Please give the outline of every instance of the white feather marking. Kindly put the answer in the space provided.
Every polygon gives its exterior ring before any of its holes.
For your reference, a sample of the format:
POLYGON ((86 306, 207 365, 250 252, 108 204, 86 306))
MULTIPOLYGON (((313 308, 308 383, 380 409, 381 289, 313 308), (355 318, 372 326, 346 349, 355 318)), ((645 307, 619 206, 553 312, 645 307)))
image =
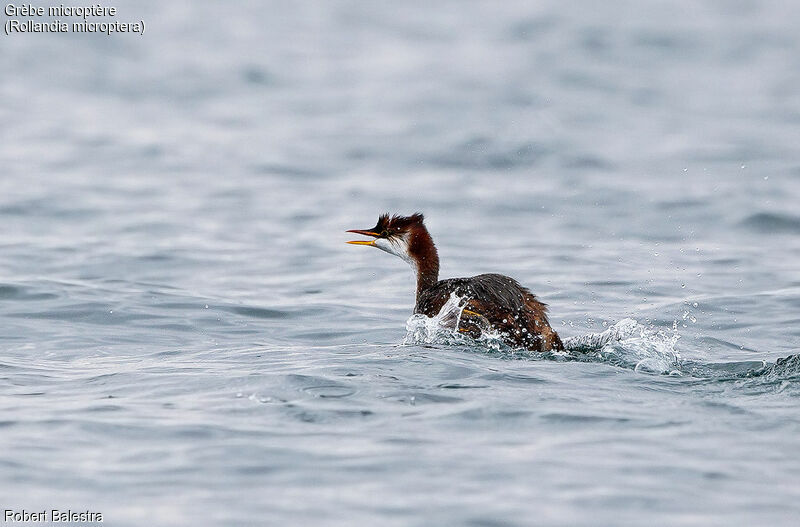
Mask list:
POLYGON ((379 238, 375 240, 374 245, 378 248, 384 251, 397 256, 409 263, 412 267, 417 268, 416 263, 411 256, 409 252, 409 235, 406 233, 388 238, 379 238))

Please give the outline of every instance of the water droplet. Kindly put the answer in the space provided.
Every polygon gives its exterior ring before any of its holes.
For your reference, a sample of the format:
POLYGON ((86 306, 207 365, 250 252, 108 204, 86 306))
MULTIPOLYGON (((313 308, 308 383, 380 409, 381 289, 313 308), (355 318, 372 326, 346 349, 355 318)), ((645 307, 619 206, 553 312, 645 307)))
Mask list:
POLYGON ((685 288, 687 286, 685 284, 681 284, 681 288, 685 288))
POLYGON ((205 304, 205 309, 208 309, 209 308, 208 304, 205 304))
POLYGON ((698 307, 698 303, 697 302, 693 302, 695 303, 692 303, 693 308, 694 307, 698 307))
POLYGON ((765 181, 769 179, 769 176, 764 176, 764 178, 763 178, 765 181))

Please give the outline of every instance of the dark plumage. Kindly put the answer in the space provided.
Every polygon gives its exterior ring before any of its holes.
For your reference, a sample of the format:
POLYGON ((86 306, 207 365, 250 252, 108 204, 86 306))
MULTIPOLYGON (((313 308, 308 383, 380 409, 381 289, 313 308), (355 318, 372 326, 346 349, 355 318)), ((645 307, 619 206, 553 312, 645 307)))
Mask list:
POLYGON ((557 334, 550 326, 546 313, 546 304, 541 302, 526 288, 510 277, 498 274, 483 274, 472 277, 441 280, 418 295, 415 312, 435 317, 453 293, 465 300, 465 308, 460 323, 459 330, 477 339, 486 327, 499 331, 507 344, 535 351, 562 350, 563 345, 557 334))
POLYGON ((550 326, 546 313, 546 305, 538 300, 529 290, 510 277, 498 274, 483 274, 472 277, 438 280, 439 262, 437 251, 432 239, 425 226, 423 215, 418 213, 407 217, 381 215, 375 228, 368 230, 356 230, 348 231, 376 238, 371 241, 348 242, 353 244, 371 245, 406 259, 417 269, 417 286, 415 312, 431 317, 437 315, 453 293, 463 299, 463 309, 458 330, 476 338, 486 331, 498 331, 509 345, 535 351, 564 350, 563 345, 558 335, 550 326))

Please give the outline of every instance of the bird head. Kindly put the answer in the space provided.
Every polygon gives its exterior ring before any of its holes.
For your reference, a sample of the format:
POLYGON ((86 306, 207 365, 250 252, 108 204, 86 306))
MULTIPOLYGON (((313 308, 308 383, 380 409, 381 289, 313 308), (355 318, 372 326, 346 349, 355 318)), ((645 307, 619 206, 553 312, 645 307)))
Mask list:
POLYGON ((383 214, 378 219, 376 226, 370 229, 362 230, 355 229, 346 231, 373 238, 368 240, 348 241, 348 244, 372 246, 400 257, 413 265, 418 256, 414 250, 414 241, 418 233, 423 231, 427 234, 424 224, 424 216, 420 213, 416 213, 409 216, 404 216, 383 214))

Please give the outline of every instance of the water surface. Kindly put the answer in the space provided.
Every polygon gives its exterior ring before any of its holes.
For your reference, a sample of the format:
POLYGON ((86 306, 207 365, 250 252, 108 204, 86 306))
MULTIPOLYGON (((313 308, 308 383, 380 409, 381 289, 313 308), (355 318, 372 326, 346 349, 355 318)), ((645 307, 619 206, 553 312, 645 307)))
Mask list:
POLYGON ((647 521, 676 525, 795 525, 800 514, 800 364, 800 95, 800 11, 794 2, 542 3, 239 3, 118 1, 119 13, 149 23, 145 36, 3 35, 0 56, 0 225, 0 494, 5 508, 95 510, 112 525, 639 525, 647 521), (413 331, 413 275, 402 261, 370 248, 347 246, 345 229, 371 227, 379 213, 423 211, 442 257, 442 278, 498 271, 516 278, 548 302, 554 327, 579 348, 584 336, 636 326, 624 336, 562 356, 539 356, 413 331))

